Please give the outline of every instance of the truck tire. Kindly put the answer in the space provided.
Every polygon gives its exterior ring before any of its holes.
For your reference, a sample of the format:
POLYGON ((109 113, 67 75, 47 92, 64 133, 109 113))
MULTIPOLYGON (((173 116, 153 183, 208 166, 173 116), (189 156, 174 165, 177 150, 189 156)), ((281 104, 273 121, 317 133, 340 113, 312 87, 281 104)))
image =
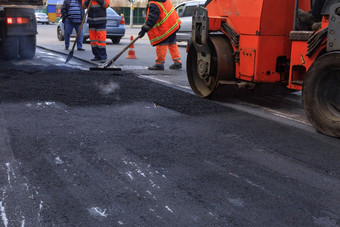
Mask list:
POLYGON ((60 27, 58 25, 57 30, 57 37, 59 41, 64 41, 64 36, 62 31, 60 27))
POLYGON ((29 36, 20 36, 19 41, 19 54, 21 59, 30 59, 34 58, 35 53, 36 49, 36 37, 35 35, 31 35, 29 36))
POLYGON ((119 43, 121 39, 121 37, 112 37, 111 39, 113 44, 119 44, 119 43))
POLYGON ((316 129, 318 131, 329 136, 340 137, 340 63, 340 52, 333 52, 324 55, 315 60, 315 61, 309 69, 305 76, 302 95, 303 95, 303 107, 308 119, 316 129))
POLYGON ((1 56, 2 58, 7 60, 16 59, 18 58, 19 50, 19 37, 17 36, 8 36, 6 35, 2 37, 1 46, 1 56))

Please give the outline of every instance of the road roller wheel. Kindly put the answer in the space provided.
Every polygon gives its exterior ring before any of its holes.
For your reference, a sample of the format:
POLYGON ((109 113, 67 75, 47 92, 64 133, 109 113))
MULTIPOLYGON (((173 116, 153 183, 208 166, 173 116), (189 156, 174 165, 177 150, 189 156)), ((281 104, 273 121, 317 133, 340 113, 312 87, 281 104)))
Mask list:
POLYGON ((340 138, 340 64, 339 66, 340 58, 340 52, 335 53, 331 53, 323 55, 314 62, 307 72, 304 80, 303 93, 303 106, 308 119, 317 130, 322 133, 328 135, 340 138))
POLYGON ((203 51, 199 52, 197 47, 193 44, 189 47, 189 51, 187 57, 187 75, 190 86, 194 93, 201 97, 211 97, 217 89, 219 85, 219 81, 224 80, 233 80, 235 72, 235 65, 232 46, 231 45, 226 37, 221 35, 219 36, 210 36, 207 43, 210 54, 203 51))

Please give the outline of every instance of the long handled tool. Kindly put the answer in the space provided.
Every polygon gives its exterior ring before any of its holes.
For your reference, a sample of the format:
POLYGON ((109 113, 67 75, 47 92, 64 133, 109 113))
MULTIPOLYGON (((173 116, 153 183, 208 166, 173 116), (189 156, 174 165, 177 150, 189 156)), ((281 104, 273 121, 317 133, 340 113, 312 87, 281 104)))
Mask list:
POLYGON ((122 69, 115 67, 112 66, 115 61, 133 44, 141 37, 139 36, 136 37, 136 38, 132 40, 129 44, 114 57, 110 60, 105 62, 106 63, 101 64, 96 67, 91 67, 90 70, 110 70, 119 71, 122 69))
POLYGON ((73 56, 73 52, 78 39, 80 35, 80 33, 83 27, 83 25, 87 16, 92 3, 92 0, 90 0, 90 1, 85 14, 82 21, 78 31, 77 34, 75 41, 74 41, 72 49, 69 54, 66 60, 65 64, 70 60, 71 60, 73 56))

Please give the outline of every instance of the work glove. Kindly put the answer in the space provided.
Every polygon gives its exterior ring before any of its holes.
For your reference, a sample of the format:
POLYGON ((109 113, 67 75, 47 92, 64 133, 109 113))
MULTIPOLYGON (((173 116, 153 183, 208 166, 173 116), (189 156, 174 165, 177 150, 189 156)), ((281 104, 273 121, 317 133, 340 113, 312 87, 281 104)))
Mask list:
POLYGON ((141 30, 138 35, 141 39, 145 34, 147 32, 152 28, 149 28, 145 23, 141 28, 141 30))
POLYGON ((141 38, 145 35, 146 32, 142 29, 141 30, 138 34, 138 37, 141 38))
POLYGON ((87 0, 82 4, 87 8, 88 6, 90 1, 88 0, 87 0))

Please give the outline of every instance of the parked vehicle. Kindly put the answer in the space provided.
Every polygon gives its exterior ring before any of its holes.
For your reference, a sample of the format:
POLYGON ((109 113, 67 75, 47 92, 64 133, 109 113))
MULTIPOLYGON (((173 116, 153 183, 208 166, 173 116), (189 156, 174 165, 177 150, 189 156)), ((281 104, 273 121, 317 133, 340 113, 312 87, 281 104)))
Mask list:
POLYGON ((192 19, 193 13, 196 8, 200 6, 204 7, 205 1, 188 1, 190 2, 185 2, 175 7, 176 10, 182 22, 182 23, 178 32, 177 33, 176 38, 177 36, 177 41, 181 42, 182 41, 188 41, 191 39, 192 27, 192 19))
MULTIPOLYGON (((106 26, 107 36, 108 39, 111 39, 114 44, 118 44, 123 36, 125 35, 125 21, 124 17, 119 15, 111 8, 107 8, 106 13, 107 11, 107 22, 106 26)), ((63 41, 64 39, 64 23, 60 20, 57 26, 57 37, 59 41, 63 41)), ((83 26, 84 32, 84 43, 89 37, 89 27, 88 23, 85 22, 83 26)), ((76 34, 74 29, 70 37, 76 37, 76 34)))
POLYGON ((19 58, 24 59, 30 59, 34 57, 36 48, 36 41, 37 27, 34 6, 43 6, 43 0, 38 0, 34 1, 30 0, 7 0, 0 2, 0 56, 4 59, 15 59, 19 58))
POLYGON ((35 13, 37 23, 48 24, 49 24, 49 18, 47 14, 43 13, 35 13))

